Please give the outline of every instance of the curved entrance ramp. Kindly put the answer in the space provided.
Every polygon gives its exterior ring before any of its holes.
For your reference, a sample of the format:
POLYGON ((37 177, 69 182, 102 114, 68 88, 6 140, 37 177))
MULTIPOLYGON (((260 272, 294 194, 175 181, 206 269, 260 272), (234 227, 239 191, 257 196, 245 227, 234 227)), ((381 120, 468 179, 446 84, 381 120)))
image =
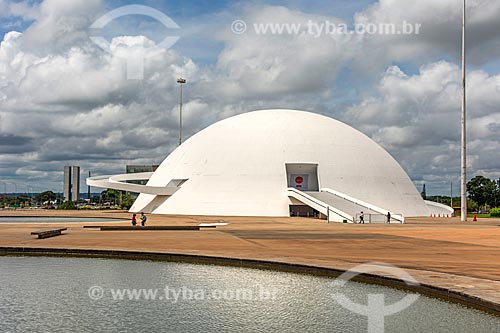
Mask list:
POLYGON ((171 196, 179 189, 181 184, 173 184, 176 186, 169 186, 170 184, 166 186, 153 186, 126 182, 129 181, 148 180, 153 174, 153 172, 146 172, 144 173, 133 173, 108 176, 99 176, 87 178, 86 182, 88 186, 103 188, 107 188, 138 193, 142 193, 161 196, 171 196))

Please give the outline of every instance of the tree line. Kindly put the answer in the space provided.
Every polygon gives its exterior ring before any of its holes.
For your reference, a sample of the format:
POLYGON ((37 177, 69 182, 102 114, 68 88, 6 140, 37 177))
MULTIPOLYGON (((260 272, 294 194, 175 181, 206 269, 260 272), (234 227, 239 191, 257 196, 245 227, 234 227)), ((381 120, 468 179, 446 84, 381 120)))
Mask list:
POLYGON ((50 190, 35 194, 34 196, 26 194, 16 195, 0 195, 0 208, 11 207, 17 207, 44 206, 44 208, 55 208, 68 210, 77 209, 77 204, 84 204, 88 201, 92 204, 110 203, 112 206, 116 205, 123 209, 129 209, 132 205, 135 199, 129 194, 125 192, 112 189, 101 191, 101 194, 94 196, 89 200, 82 199, 77 201, 64 201, 62 194, 51 191, 50 190))

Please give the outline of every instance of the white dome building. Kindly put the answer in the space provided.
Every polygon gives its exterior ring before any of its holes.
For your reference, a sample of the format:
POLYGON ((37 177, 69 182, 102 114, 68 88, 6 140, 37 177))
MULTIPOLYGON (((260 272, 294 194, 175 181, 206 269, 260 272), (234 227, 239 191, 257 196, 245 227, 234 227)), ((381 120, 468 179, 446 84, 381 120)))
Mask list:
POLYGON ((166 214, 232 216, 286 216, 319 212, 332 221, 355 221, 362 210, 366 218, 383 220, 389 211, 394 220, 403 221, 403 216, 428 216, 432 214, 448 215, 454 212, 450 207, 424 201, 406 173, 390 154, 364 134, 337 120, 313 113, 290 110, 263 110, 238 115, 218 122, 195 134, 169 155, 153 174, 133 174, 88 178, 87 183, 92 186, 113 188, 141 193, 130 211, 166 214), (147 185, 128 184, 123 180, 150 178, 147 185))

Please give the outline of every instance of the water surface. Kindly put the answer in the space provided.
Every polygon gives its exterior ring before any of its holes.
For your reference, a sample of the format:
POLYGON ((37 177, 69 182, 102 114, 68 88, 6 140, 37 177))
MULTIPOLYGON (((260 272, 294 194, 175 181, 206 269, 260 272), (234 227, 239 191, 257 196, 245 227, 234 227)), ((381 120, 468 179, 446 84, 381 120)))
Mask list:
MULTIPOLYGON (((179 263, 123 260, 49 257, 15 257, 5 256, 0 258, 0 332, 226 332, 367 332, 367 318, 350 312, 339 305, 333 298, 332 279, 320 277, 253 269, 179 263), (119 298, 113 299, 113 292, 124 288, 160 290, 155 300, 119 298), (165 287, 170 291, 184 291, 184 297, 166 299, 165 287), (238 290, 253 290, 254 299, 234 296, 238 290), (202 291, 208 295, 220 297, 202 297, 202 291), (102 299, 98 293, 98 288, 102 288, 102 299), (275 292, 274 298, 265 292, 275 292)), ((500 318, 455 304, 421 296, 416 303, 400 313, 387 317, 385 321, 386 332, 499 332, 500 318)), ((387 305, 405 297, 405 292, 385 287, 350 282, 341 290, 346 296, 359 303, 367 303, 367 293, 384 294, 387 305)))

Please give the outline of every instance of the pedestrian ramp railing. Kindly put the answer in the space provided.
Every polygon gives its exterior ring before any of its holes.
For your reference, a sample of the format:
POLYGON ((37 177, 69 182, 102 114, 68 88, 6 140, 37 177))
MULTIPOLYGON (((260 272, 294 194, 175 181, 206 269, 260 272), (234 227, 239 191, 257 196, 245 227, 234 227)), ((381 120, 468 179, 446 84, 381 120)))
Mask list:
MULTIPOLYGON (((387 215, 376 213, 364 213, 363 216, 364 223, 402 223, 400 220, 396 219, 391 215, 389 222, 387 215)), ((358 213, 355 216, 355 222, 360 223, 361 221, 361 215, 362 214, 358 213)), ((400 216, 403 214, 394 214, 400 216)))
MULTIPOLYGON (((341 192, 328 188, 321 188, 319 192, 326 192, 350 202, 360 207, 364 207, 367 212, 363 215, 373 215, 373 220, 376 221, 380 220, 384 217, 386 219, 389 212, 391 213, 391 222, 400 223, 404 223, 405 221, 403 214, 391 212, 388 210, 366 202, 362 200, 353 197, 341 192), (383 216, 381 217, 378 217, 377 215, 383 216)), ((359 217, 361 214, 361 210, 355 214, 354 213, 355 221, 359 221, 359 217)))
MULTIPOLYGON (((318 191, 313 191, 305 192, 295 188, 287 188, 288 196, 295 199, 325 215, 329 221, 354 223, 358 221, 362 211, 365 217, 365 222, 372 223, 381 223, 386 222, 389 211, 350 196, 335 190, 327 188, 323 188, 318 191)), ((391 212, 390 222, 404 223, 404 215, 391 212)))

